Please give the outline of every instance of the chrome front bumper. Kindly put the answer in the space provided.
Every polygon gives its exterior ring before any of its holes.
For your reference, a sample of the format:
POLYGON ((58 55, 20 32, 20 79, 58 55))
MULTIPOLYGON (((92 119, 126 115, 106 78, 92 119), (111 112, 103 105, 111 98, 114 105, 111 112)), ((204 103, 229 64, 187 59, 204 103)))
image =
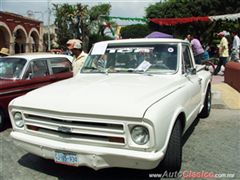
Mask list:
POLYGON ((76 154, 79 160, 78 166, 87 166, 96 170, 104 168, 113 167, 118 167, 140 169, 152 169, 156 167, 163 158, 165 154, 161 151, 153 152, 147 152, 125 149, 121 149, 108 147, 94 146, 80 144, 76 144, 64 142, 57 141, 45 138, 39 137, 34 136, 20 132, 12 131, 11 136, 13 139, 15 144, 20 147, 33 154, 35 154, 44 158, 54 160, 56 150, 57 151, 67 152, 76 154))

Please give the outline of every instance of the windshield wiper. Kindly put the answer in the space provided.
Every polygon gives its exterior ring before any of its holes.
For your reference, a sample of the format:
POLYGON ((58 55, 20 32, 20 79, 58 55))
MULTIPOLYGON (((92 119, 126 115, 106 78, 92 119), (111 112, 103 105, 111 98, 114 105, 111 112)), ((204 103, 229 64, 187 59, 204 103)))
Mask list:
POLYGON ((129 72, 141 74, 148 75, 152 75, 152 74, 148 72, 141 69, 142 70, 130 68, 126 71, 129 72))
POLYGON ((96 72, 109 74, 108 73, 108 69, 103 69, 105 68, 102 69, 94 67, 85 67, 82 69, 84 73, 84 70, 92 70, 89 72, 94 72, 92 71, 96 72))
POLYGON ((84 67, 83 70, 86 70, 84 69, 89 70, 97 70, 97 68, 93 67, 84 67))

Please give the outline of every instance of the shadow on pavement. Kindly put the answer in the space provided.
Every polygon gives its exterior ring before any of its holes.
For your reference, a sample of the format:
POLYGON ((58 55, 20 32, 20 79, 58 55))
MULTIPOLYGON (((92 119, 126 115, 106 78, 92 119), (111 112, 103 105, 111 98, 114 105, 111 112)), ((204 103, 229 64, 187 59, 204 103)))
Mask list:
POLYGON ((187 141, 193 132, 198 123, 199 123, 200 119, 201 118, 196 118, 189 128, 188 129, 183 136, 182 142, 182 146, 184 146, 184 145, 187 141))

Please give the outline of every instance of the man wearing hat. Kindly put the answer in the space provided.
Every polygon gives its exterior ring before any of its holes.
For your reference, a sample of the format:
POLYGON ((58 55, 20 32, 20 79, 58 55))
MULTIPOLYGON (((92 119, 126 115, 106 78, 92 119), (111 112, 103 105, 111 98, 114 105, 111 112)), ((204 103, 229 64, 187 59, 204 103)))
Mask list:
POLYGON ((221 40, 219 46, 219 61, 217 67, 214 72, 214 75, 217 75, 220 70, 221 70, 221 68, 222 64, 225 68, 225 64, 227 63, 227 59, 229 55, 228 45, 228 41, 225 36, 225 32, 222 32, 218 33, 218 37, 219 35, 221 38, 221 40))
POLYGON ((67 48, 71 51, 74 56, 72 64, 73 70, 73 74, 74 76, 79 73, 79 72, 83 65, 87 56, 87 55, 82 49, 82 42, 78 39, 70 39, 67 43, 67 48))
POLYGON ((1 48, 0 55, 1 57, 6 56, 10 55, 9 54, 9 49, 7 48, 1 48))

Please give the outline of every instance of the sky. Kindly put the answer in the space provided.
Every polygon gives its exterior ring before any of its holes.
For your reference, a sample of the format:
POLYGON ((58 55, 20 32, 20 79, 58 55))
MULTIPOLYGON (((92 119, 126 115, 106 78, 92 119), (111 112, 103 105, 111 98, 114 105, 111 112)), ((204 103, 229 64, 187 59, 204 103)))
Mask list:
MULTIPOLYGON (((145 16, 145 8, 149 6, 151 4, 153 4, 160 1, 161 0, 100 0, 49 0, 50 2, 50 8, 51 6, 52 8, 51 3, 67 3, 74 4, 79 3, 86 4, 90 6, 91 6, 103 3, 110 3, 112 7, 110 15, 112 16, 131 17, 137 17, 141 18, 145 16)), ((13 12, 14 13, 26 16, 30 13, 32 13, 34 17, 35 18, 41 21, 44 20, 44 23, 46 26, 48 17, 47 11, 48 7, 48 0, 0 0, 0 10, 3 11, 13 12)), ((118 21, 116 22, 120 25, 126 25, 134 22, 118 21)), ((50 20, 52 24, 54 21, 54 17, 52 13, 50 20)))

